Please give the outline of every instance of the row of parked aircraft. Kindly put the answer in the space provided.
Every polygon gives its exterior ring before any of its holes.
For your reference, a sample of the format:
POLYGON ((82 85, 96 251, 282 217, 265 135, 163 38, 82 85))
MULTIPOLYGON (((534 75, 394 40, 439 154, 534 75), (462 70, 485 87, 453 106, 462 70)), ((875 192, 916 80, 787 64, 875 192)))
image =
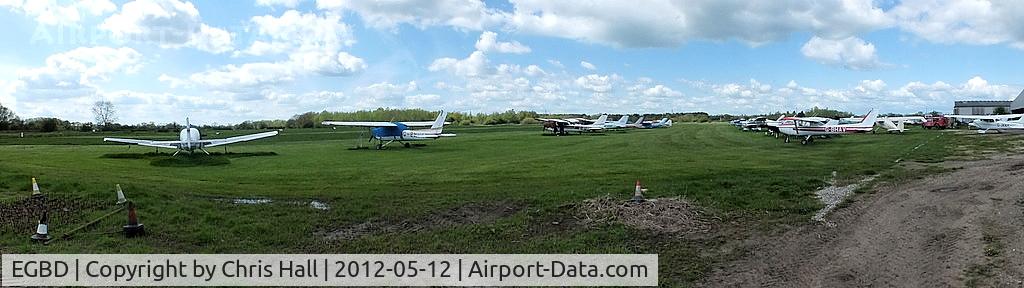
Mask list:
MULTIPOLYGON (((775 120, 770 120, 765 117, 759 117, 746 120, 732 120, 732 124, 745 130, 765 131, 766 135, 772 135, 785 138, 785 142, 789 143, 791 137, 801 138, 801 144, 805 145, 814 141, 815 137, 822 138, 838 135, 874 132, 877 125, 889 133, 902 133, 906 131, 906 124, 920 124, 927 121, 923 116, 879 117, 877 110, 873 109, 863 117, 856 117, 837 119, 818 117, 791 117, 783 116, 775 120)), ((959 119, 978 129, 978 133, 1024 132, 1024 114, 1010 114, 1006 115, 948 115, 947 117, 959 119)))
POLYGON ((639 129, 647 129, 671 127, 673 124, 672 119, 664 118, 658 121, 645 121, 642 115, 636 122, 630 122, 628 115, 624 115, 614 122, 607 121, 608 115, 605 114, 596 119, 574 118, 561 119, 551 118, 536 118, 536 120, 543 122, 544 129, 557 135, 566 135, 570 133, 598 133, 610 130, 617 130, 630 128, 639 129))
MULTIPOLYGON (((402 143, 407 147, 411 146, 409 142, 437 139, 443 137, 455 137, 457 134, 443 133, 443 127, 446 123, 447 112, 441 111, 435 120, 431 122, 409 121, 385 122, 361 122, 323 121, 322 125, 331 126, 364 127, 369 129, 371 136, 370 141, 379 141, 375 148, 382 149, 392 142, 402 143), (413 129, 409 127, 430 127, 427 129, 413 129)), ((211 154, 205 149, 277 136, 280 132, 274 131, 220 139, 201 139, 201 132, 196 128, 192 127, 188 119, 186 119, 186 127, 179 134, 179 140, 173 141, 115 138, 104 138, 104 142, 112 142, 158 148, 175 149, 174 157, 181 152, 194 153, 199 150, 207 155, 211 154)))

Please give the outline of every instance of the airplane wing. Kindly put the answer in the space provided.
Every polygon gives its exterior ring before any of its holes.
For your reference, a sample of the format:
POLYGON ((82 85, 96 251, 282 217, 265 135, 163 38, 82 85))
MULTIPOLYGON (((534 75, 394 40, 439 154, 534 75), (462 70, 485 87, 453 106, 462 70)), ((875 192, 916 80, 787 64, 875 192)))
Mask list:
POLYGON ((321 125, 336 126, 363 127, 397 127, 398 125, 394 123, 390 122, 352 122, 330 121, 323 121, 321 125))
POLYGON ((112 138, 104 138, 103 141, 108 142, 115 142, 120 143, 137 145, 150 147, 172 149, 179 149, 178 145, 180 145, 180 141, 158 141, 146 140, 134 139, 112 138))
POLYGON ((946 115, 946 117, 964 119, 975 119, 996 120, 1014 118, 1022 117, 1024 114, 1007 114, 1005 115, 946 115))
MULTIPOLYGON (((403 124, 409 127, 426 127, 433 126, 434 122, 432 121, 416 121, 412 122, 400 122, 403 124)), ((451 124, 451 122, 444 122, 445 125, 451 124)))
POLYGON ((210 148, 220 146, 249 141, 276 136, 280 133, 276 131, 268 132, 234 137, 222 139, 217 139, 203 140, 205 147, 210 148))
POLYGON ((791 119, 799 121, 807 122, 822 123, 826 123, 832 119, 825 118, 821 117, 792 117, 791 119))
POLYGON ((548 122, 565 123, 572 123, 571 121, 560 119, 541 118, 535 118, 536 120, 544 122, 548 122))

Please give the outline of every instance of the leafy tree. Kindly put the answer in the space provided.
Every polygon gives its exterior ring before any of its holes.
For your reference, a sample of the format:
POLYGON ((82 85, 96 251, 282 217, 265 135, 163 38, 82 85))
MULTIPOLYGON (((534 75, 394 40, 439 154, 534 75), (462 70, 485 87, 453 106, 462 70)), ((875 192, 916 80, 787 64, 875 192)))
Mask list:
POLYGON ((8 108, 0 105, 0 130, 11 130, 19 126, 20 120, 14 112, 8 108))
POLYGON ((998 107, 993 110, 993 114, 998 115, 1000 115, 1009 114, 1009 113, 1005 107, 998 107))

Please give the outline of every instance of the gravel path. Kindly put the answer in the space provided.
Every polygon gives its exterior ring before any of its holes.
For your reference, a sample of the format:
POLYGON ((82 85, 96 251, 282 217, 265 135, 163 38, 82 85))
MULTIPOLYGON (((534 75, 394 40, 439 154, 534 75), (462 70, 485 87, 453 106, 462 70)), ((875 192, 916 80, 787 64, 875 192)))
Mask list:
POLYGON ((837 225, 808 224, 776 235, 760 236, 765 239, 748 239, 747 253, 738 260, 725 263, 713 269, 698 286, 717 287, 948 287, 1024 287, 1024 156, 1012 156, 989 160, 955 163, 963 169, 897 185, 877 188, 876 193, 856 196, 858 200, 850 206, 835 211, 826 218, 837 225))

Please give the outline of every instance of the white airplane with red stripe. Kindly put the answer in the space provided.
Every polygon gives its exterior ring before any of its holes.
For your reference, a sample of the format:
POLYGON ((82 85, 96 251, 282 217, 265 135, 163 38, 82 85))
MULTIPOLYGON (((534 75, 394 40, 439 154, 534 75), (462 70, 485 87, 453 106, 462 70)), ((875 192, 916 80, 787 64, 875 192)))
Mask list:
POLYGON ((878 112, 873 108, 860 122, 854 123, 840 124, 839 120, 830 119, 815 117, 788 117, 783 119, 778 127, 779 132, 786 135, 785 142, 788 143, 791 136, 802 137, 801 144, 805 145, 813 141, 814 136, 824 136, 850 134, 865 133, 872 131, 878 118, 878 112))

